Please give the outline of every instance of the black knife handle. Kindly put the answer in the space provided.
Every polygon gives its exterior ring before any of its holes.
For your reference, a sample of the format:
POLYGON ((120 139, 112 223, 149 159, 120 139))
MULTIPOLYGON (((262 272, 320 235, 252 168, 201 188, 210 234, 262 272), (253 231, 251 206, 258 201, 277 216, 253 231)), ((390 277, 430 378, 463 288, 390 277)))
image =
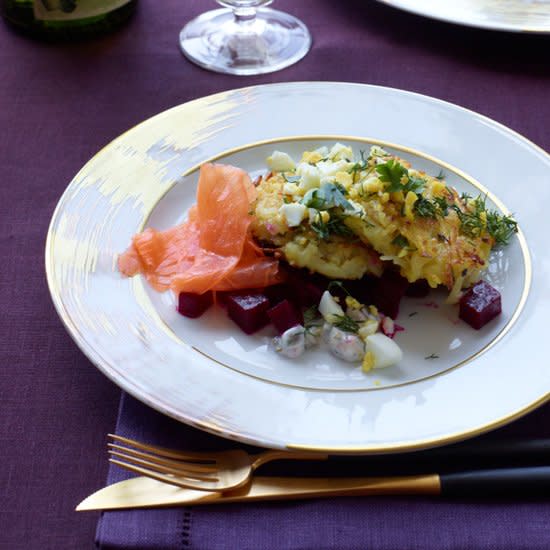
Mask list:
POLYGON ((508 438, 507 439, 481 440, 476 439, 422 451, 413 452, 410 456, 424 457, 428 458, 461 460, 470 458, 477 459, 491 459, 503 461, 508 461, 510 465, 517 465, 516 460, 539 460, 550 461, 550 438, 508 438))
POLYGON ((550 466, 539 466, 537 467, 507 468, 488 470, 481 470, 444 474, 440 475, 442 496, 477 497, 502 497, 513 498, 517 496, 550 497, 550 466))

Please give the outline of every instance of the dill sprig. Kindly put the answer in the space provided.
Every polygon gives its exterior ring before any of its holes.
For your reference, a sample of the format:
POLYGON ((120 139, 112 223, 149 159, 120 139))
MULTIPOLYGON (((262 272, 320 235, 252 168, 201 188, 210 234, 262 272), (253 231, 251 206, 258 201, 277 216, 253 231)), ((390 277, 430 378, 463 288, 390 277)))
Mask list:
POLYGON ((365 157, 365 151, 360 149, 360 161, 353 164, 353 165, 348 171, 352 176, 352 180, 354 184, 359 173, 368 169, 369 167, 369 162, 371 158, 370 155, 367 157, 365 157))
POLYGON ((517 233, 518 229, 517 223, 511 216, 501 215, 494 211, 487 211, 487 230, 495 240, 496 245, 504 245, 508 244, 513 234, 517 233))
POLYGON ((436 197, 432 200, 436 205, 438 209, 438 213, 443 217, 447 216, 450 205, 447 201, 445 197, 436 197))
POLYGON ((466 193, 462 193, 461 198, 465 207, 465 211, 456 205, 452 206, 459 218, 461 225, 461 232, 465 235, 474 238, 479 237, 485 230, 494 239, 496 245, 506 245, 514 233, 518 232, 517 222, 510 216, 501 214, 494 210, 490 210, 486 208, 486 200, 487 196, 480 195, 474 199, 466 193))
POLYGON ((436 218, 438 212, 438 208, 436 203, 422 196, 420 196, 415 202, 413 208, 414 213, 419 217, 430 218, 436 218))
POLYGON ((335 319, 332 324, 336 327, 343 331, 353 333, 357 333, 359 329, 359 323, 354 320, 347 315, 335 315, 334 317, 335 319))
POLYGON ((465 209, 463 210, 457 205, 452 205, 457 214, 461 225, 460 229, 463 234, 469 237, 474 238, 479 237, 484 230, 485 230, 486 224, 481 215, 486 211, 485 204, 485 198, 480 195, 476 199, 472 199, 468 194, 463 194, 461 197, 465 205, 465 209))
POLYGON ((313 327, 321 325, 322 323, 318 309, 317 305, 312 305, 303 312, 304 327, 307 331, 313 327))
POLYGON ((432 199, 429 199, 421 195, 414 203, 413 210, 416 215, 420 217, 428 217, 430 218, 443 217, 447 216, 448 212, 449 204, 444 197, 436 197, 432 199))
POLYGON ((328 221, 323 221, 320 216, 310 225, 315 234, 322 240, 328 240, 332 234, 348 238, 354 238, 356 237, 352 230, 345 224, 343 217, 338 215, 334 210, 330 210, 330 217, 328 221))

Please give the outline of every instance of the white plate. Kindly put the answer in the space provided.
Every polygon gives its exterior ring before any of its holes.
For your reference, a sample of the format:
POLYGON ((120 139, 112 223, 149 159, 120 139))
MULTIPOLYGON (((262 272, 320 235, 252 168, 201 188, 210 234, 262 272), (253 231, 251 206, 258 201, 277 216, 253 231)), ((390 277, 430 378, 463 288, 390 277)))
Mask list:
POLYGON ((544 212, 550 196, 548 155, 516 133, 480 115, 428 97, 387 88, 341 83, 288 83, 235 90, 190 102, 149 119, 112 142, 83 167, 68 187, 53 216, 46 246, 46 269, 54 303, 69 332, 86 355, 119 386, 156 409, 189 424, 229 438, 274 448, 295 447, 319 449, 335 453, 364 453, 409 450, 459 440, 502 425, 546 401, 550 388, 550 372, 544 344, 550 305, 550 255, 547 251, 548 220, 544 212), (442 166, 451 185, 472 193, 489 191, 489 200, 495 208, 512 210, 522 229, 507 248, 495 255, 487 277, 503 293, 503 315, 478 332, 456 320, 456 308, 441 304, 442 296, 404 302, 398 321, 407 329, 396 337, 406 354, 400 366, 367 374, 318 352, 293 363, 276 355, 265 346, 269 331, 246 337, 217 309, 194 321, 176 314, 172 295, 153 292, 140 278, 123 279, 116 270, 116 256, 128 246, 132 235, 147 225, 163 229, 181 221, 194 198, 198 164, 214 159, 240 166, 252 172, 263 169, 265 158, 275 147, 295 154, 314 145, 338 140, 350 143, 356 151, 378 142, 434 175, 442 166))
POLYGON ((535 33, 550 33, 550 0, 401 0, 378 0, 381 2, 399 9, 420 15, 452 23, 487 29, 503 31, 535 33))

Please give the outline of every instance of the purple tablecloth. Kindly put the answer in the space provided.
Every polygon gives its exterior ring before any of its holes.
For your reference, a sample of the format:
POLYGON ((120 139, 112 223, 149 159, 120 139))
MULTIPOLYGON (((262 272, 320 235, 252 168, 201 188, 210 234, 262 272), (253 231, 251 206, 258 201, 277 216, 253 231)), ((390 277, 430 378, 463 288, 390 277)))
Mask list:
MULTIPOLYGON (((185 507, 156 510, 111 511, 103 514, 97 529, 98 549, 103 550, 133 549, 145 550, 221 550, 237 548, 241 550, 311 550, 371 549, 376 550, 498 550, 505 549, 546 550, 550 544, 547 519, 550 512, 550 503, 524 499, 520 501, 415 498, 402 497, 352 498, 348 497, 313 501, 274 502, 185 507)), ((347 458, 331 458, 329 462, 274 462, 262 468, 262 475, 312 475, 321 477, 345 472, 347 476, 430 473, 436 469, 458 470, 465 459, 443 461, 432 455, 432 450, 402 456, 347 458)), ((158 445, 199 450, 225 450, 235 444, 181 424, 154 411, 123 393, 116 429, 117 434, 158 445)), ((519 437, 550 437, 550 406, 546 406, 508 426, 476 439, 476 443, 519 437)), ((114 483, 134 476, 116 466, 111 466, 106 484, 114 483)), ((482 466, 490 468, 495 463, 487 459, 482 466)))
MULTIPOLYGON (((295 13, 309 26, 314 38, 313 49, 301 63, 278 73, 252 78, 222 76, 194 67, 181 56, 175 38, 186 20, 214 5, 196 0, 142 0, 137 15, 128 26, 112 36, 79 45, 47 45, 28 40, 0 25, 0 204, 1 306, 0 326, 2 358, 0 374, 0 485, 3 489, 0 507, 0 548, 12 549, 92 548, 98 514, 75 514, 74 505, 106 482, 105 434, 115 427, 120 392, 92 366, 67 336, 49 300, 43 266, 43 253, 48 223, 59 196, 78 169, 110 140, 147 117, 185 101, 222 90, 259 83, 299 80, 337 80, 380 84, 428 94, 481 112, 515 129, 546 149, 550 149, 550 110, 549 37, 508 35, 458 27, 419 18, 370 1, 279 0, 275 7, 295 13)), ((334 516, 330 501, 298 505, 311 513, 311 531, 321 525, 326 546, 338 547, 339 532, 370 530, 368 538, 357 537, 358 545, 375 549, 395 547, 405 528, 409 548, 549 548, 550 538, 544 528, 550 509, 549 504, 523 503, 478 508, 475 504, 435 506, 427 502, 403 501, 401 508, 386 500, 379 504, 379 523, 367 525, 349 522, 345 514, 334 516), (441 529, 451 530, 443 547, 441 529)), ((282 548, 284 534, 292 528, 292 517, 281 504, 258 507, 248 517, 247 532, 257 534, 264 528, 263 546, 254 538, 248 547, 282 548), (273 525, 271 509, 281 523, 273 525)), ((182 547, 207 548, 227 532, 227 547, 247 547, 236 531, 232 510, 214 512, 209 533, 196 521, 182 547)), ((522 426, 543 436, 542 414, 522 426)), ((313 539, 302 533, 292 539, 295 548, 310 548, 313 539)))

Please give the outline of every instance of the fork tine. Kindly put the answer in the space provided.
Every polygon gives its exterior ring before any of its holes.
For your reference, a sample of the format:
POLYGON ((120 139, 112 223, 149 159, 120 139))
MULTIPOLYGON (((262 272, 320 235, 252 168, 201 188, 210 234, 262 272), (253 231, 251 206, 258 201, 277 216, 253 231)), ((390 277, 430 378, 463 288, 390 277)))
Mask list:
POLYGON ((146 444, 121 436, 114 434, 108 434, 108 437, 141 450, 148 451, 164 457, 177 459, 199 461, 207 463, 211 463, 216 461, 206 453, 198 452, 177 451, 161 447, 146 444))
POLYGON ((112 455, 123 459, 130 463, 144 466, 162 474, 170 474, 179 477, 183 477, 203 481, 212 481, 210 482, 218 481, 218 478, 211 474, 199 473, 187 471, 184 467, 175 467, 168 465, 160 464, 147 460, 116 451, 111 450, 108 452, 112 455))
POLYGON ((171 476, 165 475, 160 474, 148 469, 133 465, 114 459, 109 459, 109 463, 110 462, 132 472, 146 476, 156 480, 173 485, 184 488, 188 488, 195 489, 193 484, 186 483, 180 479, 171 476))
POLYGON ((205 473, 218 471, 215 464, 204 464, 189 462, 184 462, 158 456, 153 454, 140 451, 112 443, 108 443, 108 447, 112 449, 117 449, 131 455, 159 464, 177 468, 181 467, 189 472, 203 472, 205 473))

